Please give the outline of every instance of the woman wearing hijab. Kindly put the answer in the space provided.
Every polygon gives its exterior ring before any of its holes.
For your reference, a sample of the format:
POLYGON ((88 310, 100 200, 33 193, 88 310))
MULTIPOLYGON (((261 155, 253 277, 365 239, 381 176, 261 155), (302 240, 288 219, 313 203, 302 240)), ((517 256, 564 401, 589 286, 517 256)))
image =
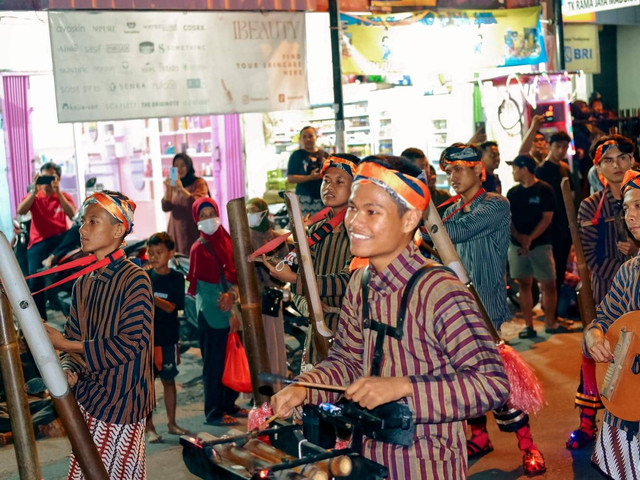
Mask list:
MULTIPOLYGON (((262 262, 256 262, 256 268, 260 291, 262 298, 262 315, 270 367, 273 374, 288 375, 287 365, 286 350, 284 338, 284 323, 282 311, 282 294, 280 288, 283 284, 271 277, 267 268, 262 262)), ((253 250, 256 250, 277 237, 278 235, 268 217, 268 205, 262 198, 252 198, 247 203, 248 224, 251 230, 251 241, 253 250)), ((288 254, 289 250, 286 244, 282 244, 266 255, 272 257, 266 260, 276 264, 288 254)))
POLYGON ((227 336, 230 332, 239 330, 239 321, 231 310, 238 298, 236 269, 234 263, 230 235, 220 224, 218 204, 207 196, 195 201, 192 206, 192 217, 201 235, 192 245, 189 257, 190 261, 187 279, 189 283, 188 294, 195 295, 203 366, 204 405, 207 424, 230 426, 238 423, 232 415, 246 415, 246 412, 234 405, 239 393, 224 386, 222 380, 225 362, 227 336))
POLYGON ((192 218, 191 208, 195 200, 209 195, 209 190, 205 180, 196 176, 192 159, 184 153, 178 153, 173 160, 173 167, 177 168, 178 176, 174 185, 170 185, 169 178, 165 179, 165 194, 162 200, 162 210, 170 213, 167 231, 175 242, 175 251, 184 255, 188 254, 191 246, 198 237, 198 230, 192 218))

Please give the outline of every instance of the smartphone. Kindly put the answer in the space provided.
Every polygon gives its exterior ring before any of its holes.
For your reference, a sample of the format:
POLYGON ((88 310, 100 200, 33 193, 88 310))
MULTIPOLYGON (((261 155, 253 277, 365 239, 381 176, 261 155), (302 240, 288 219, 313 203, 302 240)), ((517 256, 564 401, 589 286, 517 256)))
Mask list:
POLYGON ((176 181, 178 177, 178 171, 177 167, 171 167, 169 173, 169 182, 170 186, 175 186, 176 181))
POLYGON ((480 133, 485 134, 486 132, 486 126, 484 121, 477 121, 479 122, 475 122, 475 131, 480 133))
POLYGON ((43 175, 44 176, 39 176, 36 182, 37 185, 50 184, 55 180, 55 177, 53 176, 43 175))

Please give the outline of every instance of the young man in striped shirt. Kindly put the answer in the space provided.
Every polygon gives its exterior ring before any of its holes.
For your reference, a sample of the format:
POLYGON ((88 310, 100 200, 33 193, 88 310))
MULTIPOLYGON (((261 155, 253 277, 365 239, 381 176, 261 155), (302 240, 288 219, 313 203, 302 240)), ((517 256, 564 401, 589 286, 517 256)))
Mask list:
MULTIPOLYGON (((585 331, 583 351, 596 362, 609 363, 614 361, 614 347, 605 337, 606 332, 617 319, 627 313, 640 310, 640 297, 638 293, 640 286, 640 258, 635 256, 623 264, 619 269, 612 283, 611 288, 597 308, 596 318, 585 331)), ((640 421, 626 421, 605 410, 602 426, 591 459, 593 465, 608 478, 615 480, 640 479, 640 421)), ((629 169, 625 174, 622 184, 623 205, 626 225, 635 239, 640 241, 640 173, 629 169)), ((632 378, 626 377, 621 381, 628 381, 632 378)))
MULTIPOLYGON (((80 235, 83 252, 95 254, 97 261, 108 259, 104 266, 78 278, 74 286, 70 314, 63 334, 48 326, 48 333, 55 349, 62 351, 61 364, 87 422, 90 432, 111 480, 141 480, 146 478, 145 447, 144 435, 146 418, 156 403, 152 372, 153 298, 150 279, 143 270, 125 258, 121 246, 124 238, 132 229, 135 204, 119 192, 102 191, 87 198, 84 203, 80 235)), ((72 454, 68 479, 75 480, 85 479, 76 459, 72 454)))
MULTIPOLYGON (((638 252, 638 247, 628 235, 623 223, 621 186, 625 174, 631 167, 634 161, 635 147, 633 140, 621 135, 610 135, 601 138, 592 144, 589 153, 601 182, 606 185, 605 189, 597 192, 583 200, 578 211, 578 221, 581 240, 586 262, 591 274, 591 283, 594 301, 596 305, 600 303, 608 292, 621 265, 638 252)), ((577 449, 592 443, 596 437, 596 410, 602 408, 595 376, 595 362, 584 354, 582 358, 580 381, 576 395, 575 404, 580 410, 580 426, 570 434, 566 444, 568 449, 577 449)))
MULTIPOLYGON (((362 447, 364 456, 389 468, 389 480, 417 479, 454 480, 466 478, 464 420, 470 416, 477 416, 505 402, 508 391, 504 367, 472 296, 452 273, 422 255, 413 238, 429 199, 428 187, 415 177, 421 172, 403 158, 379 156, 366 158, 358 169, 352 188, 345 223, 351 242, 351 253, 368 261, 370 266, 356 270, 350 282, 343 302, 338 331, 328 357, 311 371, 299 376, 300 380, 348 386, 345 397, 367 409, 395 401, 410 407, 416 424, 415 434, 409 446, 401 446, 364 437, 362 447), (415 273, 425 268, 411 291, 402 325, 400 318, 400 305, 406 286, 415 273), (379 335, 385 335, 383 342, 378 342, 379 335)), ((289 416, 294 408, 307 401, 314 404, 337 400, 339 394, 292 385, 272 397, 273 410, 281 417, 289 416)))
MULTIPOLYGON (((441 155, 440 166, 446 172, 452 187, 457 195, 451 199, 452 204, 445 213, 443 222, 489 316, 498 331, 503 323, 512 317, 507 304, 506 287, 506 267, 511 215, 509 201, 499 194, 486 192, 482 186, 485 173, 485 166, 482 160, 482 151, 478 146, 456 143, 445 149, 441 155)), ((528 415, 524 412, 502 405, 493 413, 501 431, 516 433, 519 447, 523 454, 524 473, 530 477, 546 472, 545 460, 532 439, 528 415)), ((472 436, 467 442, 467 450, 470 458, 483 455, 494 450, 486 429, 486 415, 469 419, 472 436)))

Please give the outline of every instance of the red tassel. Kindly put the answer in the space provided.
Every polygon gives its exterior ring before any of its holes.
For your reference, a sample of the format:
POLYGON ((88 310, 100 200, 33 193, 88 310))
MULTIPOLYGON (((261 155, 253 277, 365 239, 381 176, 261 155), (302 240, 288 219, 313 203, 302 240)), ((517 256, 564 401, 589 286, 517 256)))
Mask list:
MULTIPOLYGON (((261 427, 266 421, 269 418, 273 415, 273 410, 270 403, 265 402, 260 406, 254 406, 250 411, 248 415, 247 424, 247 432, 257 431, 261 429, 261 427)), ((257 438, 266 443, 270 443, 268 436, 261 436, 257 438)))
POLYGON ((503 343, 499 343, 498 349, 503 361, 508 378, 510 387, 510 393, 508 401, 509 406, 530 414, 538 412, 544 406, 544 395, 542 387, 533 370, 529 364, 511 347, 503 343))

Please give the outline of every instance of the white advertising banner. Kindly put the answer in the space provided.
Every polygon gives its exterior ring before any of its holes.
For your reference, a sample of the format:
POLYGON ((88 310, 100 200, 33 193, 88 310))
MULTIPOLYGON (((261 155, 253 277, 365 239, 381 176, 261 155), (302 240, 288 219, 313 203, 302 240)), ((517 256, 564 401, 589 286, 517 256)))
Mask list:
POLYGON ((305 13, 273 12, 269 13, 251 12, 89 12, 49 12, 49 21, 58 117, 59 122, 69 122, 270 111, 309 108, 306 67, 305 13))
POLYGON ((562 0, 562 14, 565 16, 570 16, 593 12, 617 9, 640 5, 640 0, 562 0))

